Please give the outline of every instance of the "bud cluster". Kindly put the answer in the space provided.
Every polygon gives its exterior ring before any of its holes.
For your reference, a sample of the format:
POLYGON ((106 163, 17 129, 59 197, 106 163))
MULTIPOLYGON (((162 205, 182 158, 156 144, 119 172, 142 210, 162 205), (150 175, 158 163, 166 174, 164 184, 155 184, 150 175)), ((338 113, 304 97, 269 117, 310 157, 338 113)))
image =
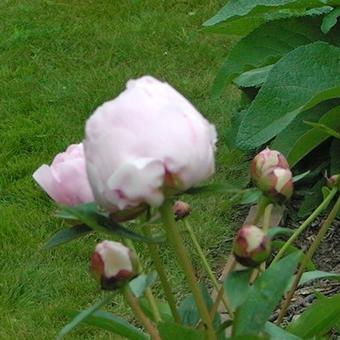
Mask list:
POLYGON ((266 148, 266 149, 257 154, 251 163, 251 177, 254 184, 268 197, 277 202, 281 202, 290 198, 293 192, 293 185, 292 174, 289 168, 288 162, 280 152, 266 148))

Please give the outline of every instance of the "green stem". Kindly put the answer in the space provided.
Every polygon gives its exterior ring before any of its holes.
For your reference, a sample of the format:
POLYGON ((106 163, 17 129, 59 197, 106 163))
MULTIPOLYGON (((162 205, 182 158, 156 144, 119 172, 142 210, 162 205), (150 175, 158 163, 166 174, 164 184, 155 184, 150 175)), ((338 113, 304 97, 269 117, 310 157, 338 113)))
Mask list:
MULTIPOLYGON (((169 282, 167 276, 164 266, 161 259, 158 246, 154 244, 148 244, 149 250, 152 260, 161 282, 164 292, 167 301, 170 307, 173 317, 176 322, 180 323, 180 317, 178 313, 176 305, 176 301, 169 282)), ((145 226, 144 230, 147 236, 151 236, 149 228, 145 226)))
POLYGON ((324 200, 314 211, 300 226, 286 242, 282 247, 275 257, 272 262, 272 264, 276 263, 286 252, 289 247, 296 239, 314 220, 328 205, 334 197, 338 189, 334 188, 333 188, 326 198, 324 200))
POLYGON ((175 251, 177 256, 177 258, 183 269, 189 286, 191 290, 197 306, 200 315, 203 322, 207 328, 207 333, 208 339, 216 339, 211 319, 206 305, 203 299, 200 289, 196 280, 195 274, 192 265, 189 254, 185 246, 175 221, 171 207, 171 202, 165 201, 163 205, 160 207, 160 211, 164 225, 164 228, 168 239, 175 251))
POLYGON ((340 196, 338 198, 327 218, 322 225, 316 237, 309 248, 307 254, 303 258, 299 270, 294 279, 292 286, 287 295, 284 301, 279 315, 277 320, 277 324, 281 323, 286 313, 288 307, 300 280, 303 273, 304 272, 308 262, 313 256, 322 240, 332 223, 335 219, 340 210, 340 196))
POLYGON ((153 340, 161 340, 161 339, 156 328, 155 328, 151 322, 144 313, 139 305, 138 301, 134 295, 132 293, 128 285, 125 285, 122 289, 125 298, 134 313, 136 317, 143 325, 150 335, 153 340))
POLYGON ((258 202, 257 207, 256 214, 253 223, 255 225, 257 225, 260 221, 263 215, 266 208, 270 203, 271 202, 267 197, 262 195, 258 202))
MULTIPOLYGON (((212 282, 214 287, 217 292, 219 292, 221 287, 218 282, 213 273, 205 256, 201 247, 191 226, 187 218, 184 218, 184 223, 196 250, 209 277, 212 282)), ((229 305, 229 304, 225 295, 224 293, 222 296, 222 301, 231 318, 233 318, 233 312, 229 305)))
MULTIPOLYGON (((158 322, 162 321, 161 316, 159 312, 155 298, 150 287, 149 289, 149 287, 145 289, 145 296, 149 302, 150 307, 155 321, 156 321, 157 324, 158 322)), ((136 255, 136 259, 138 267, 138 272, 144 272, 144 269, 140 260, 139 256, 137 256, 137 253, 135 247, 133 243, 130 239, 124 239, 125 243, 136 255)))

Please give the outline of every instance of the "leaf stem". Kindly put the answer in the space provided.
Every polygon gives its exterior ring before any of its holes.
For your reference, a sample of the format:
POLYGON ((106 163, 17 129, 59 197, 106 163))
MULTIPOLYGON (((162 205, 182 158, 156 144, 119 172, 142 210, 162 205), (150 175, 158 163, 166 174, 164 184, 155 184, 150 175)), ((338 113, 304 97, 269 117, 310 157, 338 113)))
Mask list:
MULTIPOLYGON (((221 286, 218 282, 213 273, 201 247, 191 226, 187 218, 184 218, 183 222, 189 234, 193 244, 202 262, 203 266, 215 289, 218 293, 220 290, 221 286)), ((230 306, 229 305, 227 298, 223 293, 221 298, 224 305, 230 316, 230 318, 233 318, 233 312, 230 306)))
POLYGON ((300 267, 294 279, 292 286, 289 291, 284 301, 279 315, 277 321, 278 326, 282 321, 285 315, 295 291, 308 262, 313 256, 318 247, 329 228, 336 217, 340 210, 340 195, 337 200, 327 218, 322 225, 316 237, 309 248, 306 255, 302 259, 300 267))
MULTIPOLYGON (((160 256, 159 249, 158 245, 152 244, 148 244, 149 251, 154 265, 157 272, 159 276, 166 299, 170 307, 173 317, 176 322, 180 323, 180 317, 178 313, 176 305, 176 301, 170 284, 168 280, 166 272, 160 256)), ((148 227, 144 228, 146 234, 151 237, 151 233, 148 227)))
POLYGON ((326 198, 323 201, 314 211, 299 227, 286 242, 282 247, 273 260, 271 264, 273 264, 277 262, 285 253, 289 247, 296 239, 314 220, 328 205, 334 197, 338 189, 334 188, 333 188, 326 198))
POLYGON ((194 269, 193 269, 189 254, 185 246, 175 221, 173 213, 171 207, 171 202, 166 200, 160 208, 160 211, 164 225, 164 228, 167 235, 169 241, 176 253, 178 260, 184 271, 189 286, 191 290, 197 306, 197 308, 200 314, 201 318, 207 329, 207 335, 208 339, 216 339, 216 338, 209 312, 203 298, 195 276, 194 269))
POLYGON ((155 328, 151 322, 144 313, 139 305, 138 301, 134 295, 132 293, 128 285, 125 285, 122 289, 125 298, 134 313, 136 317, 143 325, 150 335, 153 340, 161 340, 161 339, 156 328, 155 328))

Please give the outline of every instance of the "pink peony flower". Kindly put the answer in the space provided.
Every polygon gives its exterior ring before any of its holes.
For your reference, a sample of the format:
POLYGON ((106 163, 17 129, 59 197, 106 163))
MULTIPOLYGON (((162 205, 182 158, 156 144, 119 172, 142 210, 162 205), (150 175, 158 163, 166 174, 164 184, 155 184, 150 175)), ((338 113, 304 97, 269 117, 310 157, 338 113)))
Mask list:
POLYGON ((161 205, 168 190, 184 190, 198 183, 212 175, 214 171, 214 156, 216 137, 215 128, 180 94, 172 87, 149 76, 138 79, 128 81, 126 90, 113 100, 106 102, 95 111, 86 123, 86 137, 84 143, 88 176, 96 200, 98 204, 110 211, 121 210, 145 203, 156 207, 161 205))
POLYGON ((58 203, 72 206, 73 205, 94 201, 93 195, 87 178, 83 147, 83 143, 70 145, 65 152, 63 152, 57 155, 50 166, 45 164, 41 166, 34 172, 33 177, 34 179, 40 186, 52 199, 58 203))

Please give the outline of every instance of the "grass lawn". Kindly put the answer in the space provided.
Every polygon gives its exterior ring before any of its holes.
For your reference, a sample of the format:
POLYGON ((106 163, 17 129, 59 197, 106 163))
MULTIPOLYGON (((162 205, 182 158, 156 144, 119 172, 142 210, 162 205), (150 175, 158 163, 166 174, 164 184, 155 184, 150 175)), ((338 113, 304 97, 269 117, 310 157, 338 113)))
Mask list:
MULTIPOLYGON (((0 169, 0 339, 53 339, 67 319, 62 311, 83 308, 94 302, 100 290, 87 273, 89 256, 99 236, 93 236, 71 243, 52 251, 42 250, 44 242, 61 226, 61 222, 53 217, 55 206, 33 181, 31 176, 34 170, 43 163, 49 163, 55 154, 63 150, 70 144, 82 140, 85 120, 99 104, 119 94, 128 79, 149 74, 169 82, 193 102, 202 113, 216 124, 220 137, 217 159, 217 179, 227 181, 240 176, 237 167, 241 157, 223 147, 223 129, 228 123, 230 113, 236 109, 239 101, 239 93, 231 87, 223 101, 212 102, 209 97, 209 90, 214 75, 228 48, 228 41, 199 32, 201 23, 215 13, 225 1, 211 0, 178 1, 144 0, 109 1, 99 0, 68 1, 64 0, 5 0, 0 3, 0 169)), ((191 200, 194 210, 191 220, 214 268, 224 261, 229 245, 226 241, 235 225, 235 215, 222 198, 196 199, 191 200)), ((186 288, 182 275, 168 250, 163 249, 163 259, 167 262, 175 291, 180 296, 186 288)), ((82 326, 72 332, 70 339, 110 338, 107 333, 82 326)), ((117 313, 130 315, 118 297, 109 308, 117 313)), ((202 275, 202 270, 196 263, 196 270, 202 275)))

